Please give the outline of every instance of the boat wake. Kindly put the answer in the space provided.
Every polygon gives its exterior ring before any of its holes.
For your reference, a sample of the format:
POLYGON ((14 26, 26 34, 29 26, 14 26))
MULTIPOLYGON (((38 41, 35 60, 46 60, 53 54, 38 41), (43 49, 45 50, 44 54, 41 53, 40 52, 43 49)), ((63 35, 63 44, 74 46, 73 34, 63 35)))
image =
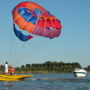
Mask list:
POLYGON ((68 82, 90 82, 90 79, 77 78, 31 78, 27 80, 34 80, 38 81, 43 80, 51 81, 55 81, 68 82))

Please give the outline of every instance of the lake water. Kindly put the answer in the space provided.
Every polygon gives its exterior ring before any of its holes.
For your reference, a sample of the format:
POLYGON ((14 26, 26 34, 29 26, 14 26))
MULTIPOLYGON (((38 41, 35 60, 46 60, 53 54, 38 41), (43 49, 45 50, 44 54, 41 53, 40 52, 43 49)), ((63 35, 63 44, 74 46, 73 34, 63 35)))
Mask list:
POLYGON ((10 82, 0 81, 0 90, 90 90, 90 75, 89 73, 86 77, 82 78, 77 78, 72 75, 74 74, 33 74, 33 77, 25 79, 24 81, 18 81, 12 82, 12 81, 10 82))

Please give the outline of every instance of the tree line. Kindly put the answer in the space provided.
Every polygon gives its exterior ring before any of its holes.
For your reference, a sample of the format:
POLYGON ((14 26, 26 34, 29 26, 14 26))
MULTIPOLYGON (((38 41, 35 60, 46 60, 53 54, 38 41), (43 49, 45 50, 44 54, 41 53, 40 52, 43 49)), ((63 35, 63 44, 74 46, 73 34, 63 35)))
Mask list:
MULTIPOLYGON (((18 73, 72 73, 73 72, 75 68, 82 68, 82 67, 78 62, 70 63, 59 62, 53 61, 54 62, 48 61, 44 62, 46 63, 36 64, 30 64, 22 65, 19 67, 15 67, 15 72, 18 73)), ((3 71, 4 71, 4 65, 0 65, 0 70, 3 71)), ((86 69, 85 67, 86 70, 90 71, 90 67, 89 65, 86 69)))

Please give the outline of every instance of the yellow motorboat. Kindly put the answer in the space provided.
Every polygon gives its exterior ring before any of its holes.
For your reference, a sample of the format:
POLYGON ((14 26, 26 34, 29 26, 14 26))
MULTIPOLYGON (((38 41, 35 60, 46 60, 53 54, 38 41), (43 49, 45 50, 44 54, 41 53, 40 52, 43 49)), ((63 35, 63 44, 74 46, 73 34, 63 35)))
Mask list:
POLYGON ((0 75, 0 81, 18 81, 23 80, 28 77, 32 77, 32 75, 0 75))

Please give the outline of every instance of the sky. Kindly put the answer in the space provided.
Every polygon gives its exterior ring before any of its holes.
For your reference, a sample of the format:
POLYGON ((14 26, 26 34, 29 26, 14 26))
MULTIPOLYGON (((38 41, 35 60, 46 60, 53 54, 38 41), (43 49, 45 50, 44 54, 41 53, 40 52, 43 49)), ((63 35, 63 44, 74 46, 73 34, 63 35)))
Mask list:
POLYGON ((0 44, 0 64, 4 64, 7 60, 11 65, 15 66, 35 63, 42 63, 48 61, 67 62, 65 63, 79 62, 83 67, 87 67, 85 66, 90 65, 90 0, 30 0, 37 3, 42 6, 47 10, 49 11, 61 21, 62 27, 62 32, 60 36, 60 37, 52 39, 48 39, 40 37, 36 37, 33 39, 26 42, 22 42, 14 35, 13 28, 12 11, 13 9, 18 3, 26 1, 31 1, 29 0, 1 0, 0 3, 0 44))

